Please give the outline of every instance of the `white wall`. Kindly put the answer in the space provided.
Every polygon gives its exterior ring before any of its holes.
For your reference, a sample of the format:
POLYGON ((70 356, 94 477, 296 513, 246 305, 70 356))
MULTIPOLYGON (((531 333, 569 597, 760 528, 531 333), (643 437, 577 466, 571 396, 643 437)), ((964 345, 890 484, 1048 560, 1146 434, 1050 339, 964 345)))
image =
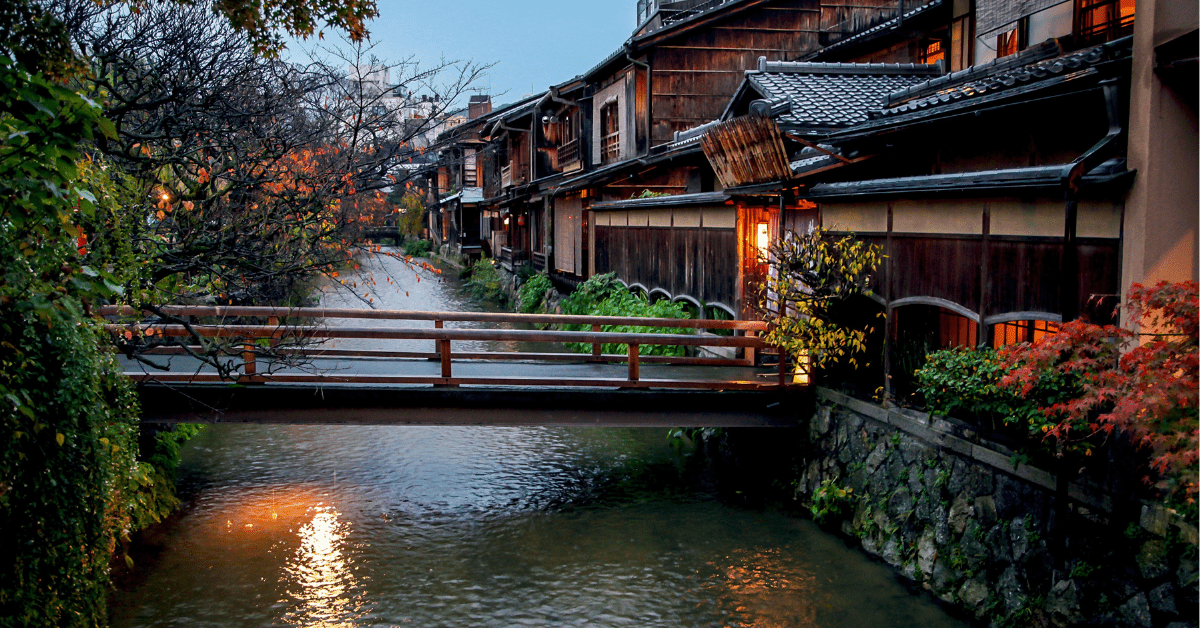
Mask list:
POLYGON ((628 74, 596 93, 592 100, 593 104, 592 121, 592 136, 591 140, 593 155, 592 164, 601 164, 601 120, 600 111, 603 106, 615 98, 618 104, 618 118, 621 122, 622 143, 621 150, 621 156, 625 155, 628 148, 626 140, 626 132, 629 104, 626 97, 626 84, 630 78, 628 74))

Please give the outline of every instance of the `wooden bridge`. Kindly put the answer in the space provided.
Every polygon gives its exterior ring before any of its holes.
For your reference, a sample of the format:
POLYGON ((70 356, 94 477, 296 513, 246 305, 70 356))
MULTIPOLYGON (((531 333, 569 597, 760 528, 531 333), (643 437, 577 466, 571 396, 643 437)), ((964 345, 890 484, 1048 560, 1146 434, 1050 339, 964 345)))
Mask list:
POLYGON ((98 312, 111 320, 107 328, 132 351, 124 360, 127 375, 139 381, 144 420, 152 422, 312 422, 524 425, 529 424, 719 426, 793 424, 807 392, 783 361, 766 372, 754 363, 765 346, 760 334, 767 329, 763 322, 492 313, 302 308, 163 306, 150 315, 125 307, 104 307, 98 312), (642 356, 642 346, 720 347, 740 357, 642 356), (590 353, 514 350, 530 342, 540 347, 573 343, 591 347, 590 353), (585 331, 529 328, 462 328, 461 324, 544 326, 581 325, 585 331), (686 333, 603 332, 605 326, 674 328, 686 333), (602 353, 605 345, 627 345, 623 354, 602 353), (505 350, 479 350, 486 343, 502 343, 505 350))

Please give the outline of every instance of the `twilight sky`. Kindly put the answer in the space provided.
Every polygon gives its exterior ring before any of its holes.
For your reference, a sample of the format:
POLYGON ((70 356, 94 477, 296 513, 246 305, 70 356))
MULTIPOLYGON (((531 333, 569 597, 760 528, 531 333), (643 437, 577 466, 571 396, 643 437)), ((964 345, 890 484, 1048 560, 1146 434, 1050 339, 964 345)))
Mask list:
MULTIPOLYGON (((448 60, 460 59, 496 64, 477 86, 494 95, 494 104, 506 103, 564 81, 586 71, 617 49, 633 33, 637 0, 425 0, 378 0, 379 17, 369 24, 375 55, 391 62, 415 56, 424 65, 437 62, 444 56, 448 60)), ((311 42, 290 44, 291 56, 311 42)), ((328 33, 324 44, 338 41, 328 33)))

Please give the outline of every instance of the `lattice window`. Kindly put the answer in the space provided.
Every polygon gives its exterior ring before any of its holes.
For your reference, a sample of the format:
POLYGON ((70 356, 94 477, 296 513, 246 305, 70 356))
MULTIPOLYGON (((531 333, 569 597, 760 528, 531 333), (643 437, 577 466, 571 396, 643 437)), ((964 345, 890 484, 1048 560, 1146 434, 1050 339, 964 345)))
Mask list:
POLYGON ((618 102, 614 101, 603 106, 600 111, 601 123, 601 163, 606 164, 618 160, 620 155, 620 126, 618 102))
POLYGON ((1075 9, 1075 34, 1083 43, 1098 43, 1115 39, 1131 34, 1135 15, 1135 0, 1076 0, 1075 9))
POLYGON ((996 348, 1028 341, 1036 342, 1046 335, 1058 332, 1061 326, 1057 323, 1043 320, 1022 320, 997 324, 992 327, 992 346, 996 348))

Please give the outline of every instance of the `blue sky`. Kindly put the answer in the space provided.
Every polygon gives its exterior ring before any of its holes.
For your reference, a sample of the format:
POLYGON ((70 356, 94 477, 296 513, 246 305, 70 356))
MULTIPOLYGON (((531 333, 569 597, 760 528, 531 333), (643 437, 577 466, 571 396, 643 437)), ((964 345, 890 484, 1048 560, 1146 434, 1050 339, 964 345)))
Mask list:
POLYGON ((512 101, 526 94, 538 92, 586 71, 619 47, 630 36, 635 25, 636 0, 510 0, 506 1, 460 0, 378 0, 379 17, 369 24, 375 55, 391 62, 415 56, 425 65, 442 59, 467 59, 482 63, 495 63, 479 86, 493 94, 507 93, 494 99, 496 104, 512 101))

